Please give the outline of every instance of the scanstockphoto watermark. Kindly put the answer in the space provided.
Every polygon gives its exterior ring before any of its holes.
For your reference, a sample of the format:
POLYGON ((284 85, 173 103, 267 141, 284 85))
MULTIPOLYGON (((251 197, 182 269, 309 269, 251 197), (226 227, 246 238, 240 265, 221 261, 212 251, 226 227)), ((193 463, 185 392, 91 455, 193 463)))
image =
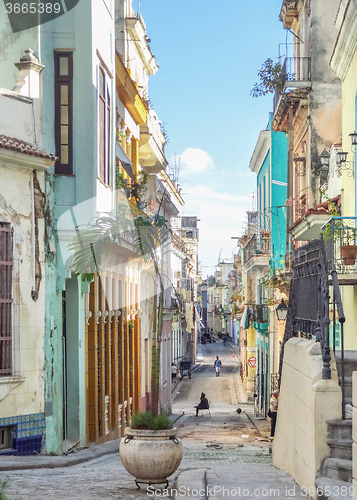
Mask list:
POLYGON ((13 33, 15 33, 35 27, 48 22, 67 13, 71 10, 78 4, 80 0, 28 0, 4 0, 5 9, 9 19, 13 33))
POLYGON ((299 487, 269 488, 256 488, 250 489, 241 487, 233 488, 228 488, 221 486, 217 486, 201 488, 194 488, 183 486, 176 488, 164 489, 164 490, 156 488, 152 485, 147 488, 147 496, 149 497, 161 498, 170 498, 174 494, 176 499, 181 497, 196 498, 250 498, 284 498, 288 497, 295 498, 299 487))

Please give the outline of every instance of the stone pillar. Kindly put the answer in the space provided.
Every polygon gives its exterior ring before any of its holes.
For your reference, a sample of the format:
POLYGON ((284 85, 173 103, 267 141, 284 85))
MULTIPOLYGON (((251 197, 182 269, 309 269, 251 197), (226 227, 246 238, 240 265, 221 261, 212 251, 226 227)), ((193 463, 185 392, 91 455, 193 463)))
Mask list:
POLYGON ((33 55, 34 51, 30 49, 25 50, 25 55, 21 57, 20 62, 15 64, 19 71, 19 75, 16 80, 16 84, 12 90, 21 95, 32 98, 40 98, 41 94, 40 75, 44 67, 44 66, 40 64, 38 59, 33 55))

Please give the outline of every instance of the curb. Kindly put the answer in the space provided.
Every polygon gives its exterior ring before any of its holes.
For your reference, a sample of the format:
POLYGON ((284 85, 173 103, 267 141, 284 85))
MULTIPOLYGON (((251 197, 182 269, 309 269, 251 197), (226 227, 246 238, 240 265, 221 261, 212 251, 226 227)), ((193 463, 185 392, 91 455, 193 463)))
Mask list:
POLYGON ((48 456, 41 455, 28 457, 11 456, 11 458, 4 456, 0 458, 0 471, 22 470, 48 468, 54 468, 67 467, 90 461, 104 456, 118 453, 119 449, 119 439, 94 447, 97 449, 87 449, 76 452, 70 455, 48 456))
POLYGON ((192 496, 189 491, 196 490, 198 494, 193 497, 204 500, 207 498, 206 493, 207 482, 206 477, 207 469, 193 469, 195 470, 190 470, 180 473, 176 480, 175 486, 178 492, 188 493, 185 495, 179 495, 175 497, 181 500, 192 500, 192 496))

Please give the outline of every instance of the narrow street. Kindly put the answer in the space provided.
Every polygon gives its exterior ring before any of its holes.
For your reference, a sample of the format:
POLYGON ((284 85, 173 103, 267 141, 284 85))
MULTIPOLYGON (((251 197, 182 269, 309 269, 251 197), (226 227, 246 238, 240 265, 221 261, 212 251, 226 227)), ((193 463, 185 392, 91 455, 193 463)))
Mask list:
POLYGON ((256 428, 245 414, 246 410, 253 410, 252 405, 244 404, 244 394, 241 388, 239 373, 239 363, 229 343, 225 345, 221 342, 199 345, 197 363, 201 365, 192 373, 192 378, 185 377, 177 384, 176 395, 173 404, 173 414, 185 413, 176 423, 179 430, 179 437, 190 442, 207 442, 228 444, 232 445, 254 443, 266 449, 269 448, 268 431, 263 431, 259 433, 256 428), (210 403, 211 418, 207 411, 203 411, 203 416, 195 417, 194 405, 198 404, 201 392, 204 392, 210 403), (216 377, 213 364, 217 354, 222 362, 221 376, 216 377), (242 412, 240 415, 236 412, 237 408, 241 408, 242 412))
MULTIPOLYGON (((305 498, 289 475, 274 468, 271 464, 270 443, 268 439, 268 422, 264 421, 262 425, 263 430, 258 431, 246 414, 252 415, 252 405, 238 403, 236 394, 241 392, 239 385, 239 366, 230 344, 217 343, 200 346, 197 361, 199 367, 193 371, 191 379, 184 377, 174 390, 173 414, 185 413, 175 422, 184 446, 184 455, 181 465, 170 481, 170 487, 179 486, 195 488, 201 483, 214 489, 203 496, 199 497, 207 500, 225 498, 222 488, 241 488, 241 493, 234 495, 240 498, 258 498, 262 496, 261 492, 276 488, 276 492, 267 498, 305 498), (211 418, 207 412, 196 418, 194 408, 203 390, 211 402, 211 418), (213 361, 217 354, 222 361, 222 369, 220 377, 215 376, 213 361), (236 411, 239 406, 243 410, 239 416, 236 411)), ((10 481, 6 491, 8 500, 42 499, 51 500, 67 499, 72 500, 136 499, 141 500, 149 498, 176 498, 172 492, 161 490, 149 495, 145 490, 137 491, 133 479, 122 466, 117 453, 69 467, 9 471, 1 473, 0 479, 10 481)), ((36 457, 28 458, 35 464, 36 457)))

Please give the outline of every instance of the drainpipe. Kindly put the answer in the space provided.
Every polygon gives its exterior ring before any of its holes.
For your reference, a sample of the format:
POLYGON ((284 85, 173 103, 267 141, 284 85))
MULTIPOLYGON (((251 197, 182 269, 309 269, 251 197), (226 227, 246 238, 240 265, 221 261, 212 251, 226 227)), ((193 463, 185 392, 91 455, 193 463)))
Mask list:
MULTIPOLYGON (((287 131, 288 152, 287 177, 287 198, 293 198, 293 188, 292 184, 293 180, 293 150, 294 146, 293 123, 293 109, 292 104, 289 108, 287 131)), ((293 205, 287 207, 287 230, 292 224, 292 217, 293 205)), ((290 237, 288 231, 286 233, 286 255, 289 255, 290 249, 290 237)), ((289 265, 290 268, 290 262, 289 265)))

